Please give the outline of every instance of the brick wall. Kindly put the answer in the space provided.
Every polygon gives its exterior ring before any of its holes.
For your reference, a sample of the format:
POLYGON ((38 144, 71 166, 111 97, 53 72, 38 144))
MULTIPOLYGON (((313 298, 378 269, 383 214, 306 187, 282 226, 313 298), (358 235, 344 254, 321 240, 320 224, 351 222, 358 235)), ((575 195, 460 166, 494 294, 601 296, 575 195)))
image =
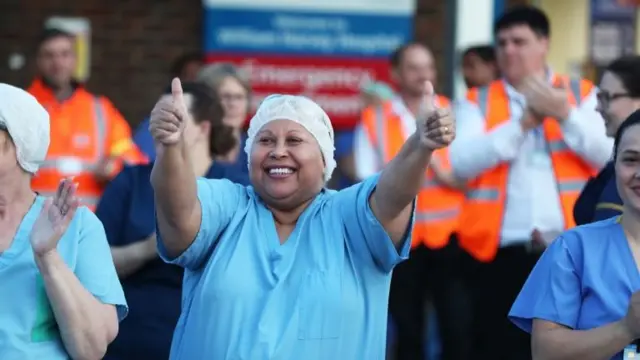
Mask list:
POLYGON ((161 91, 168 83, 169 70, 172 61, 184 51, 198 50, 201 45, 202 8, 201 0, 132 0, 115 2, 100 0, 84 0, 80 1, 66 0, 2 0, 0 6, 0 81, 26 87, 33 77, 33 46, 48 16, 77 16, 90 18, 92 30, 91 77, 87 85, 90 90, 109 97, 123 113, 130 123, 135 125, 145 117, 161 91), (6 61, 12 53, 24 54, 28 58, 27 66, 17 71, 10 70, 6 61))
MULTIPOLYGON (((169 68, 173 59, 183 52, 199 49, 201 45, 202 29, 202 0, 132 0, 113 2, 101 0, 84 0, 80 1, 66 0, 2 0, 0 7, 0 81, 24 87, 28 85, 33 75, 33 46, 48 16, 73 16, 86 17, 91 21, 92 31, 91 76, 87 86, 92 91, 109 97, 121 111, 132 125, 136 125, 146 116, 161 90, 167 85, 169 68), (10 70, 6 60, 14 53, 26 55, 28 61, 26 66, 18 70, 10 70)), ((451 0, 418 0, 417 12, 415 20, 415 38, 431 47, 435 54, 440 74, 444 74, 451 69, 444 58, 451 40, 450 35, 446 34, 449 28, 446 2, 451 0)), ((441 77, 440 88, 446 87, 446 77, 441 77)))

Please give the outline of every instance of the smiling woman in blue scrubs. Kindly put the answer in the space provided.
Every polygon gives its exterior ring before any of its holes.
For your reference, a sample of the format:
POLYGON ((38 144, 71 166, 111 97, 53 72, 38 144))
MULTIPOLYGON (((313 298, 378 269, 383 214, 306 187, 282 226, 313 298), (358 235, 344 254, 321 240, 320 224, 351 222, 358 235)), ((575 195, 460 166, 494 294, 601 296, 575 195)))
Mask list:
MULTIPOLYGON (((620 127, 615 137, 614 156, 617 189, 624 202, 624 210, 621 216, 577 227, 566 232, 556 239, 544 253, 529 277, 511 310, 509 317, 519 327, 532 334, 532 350, 534 359, 622 359, 625 352, 635 352, 629 345, 640 336, 640 276, 638 265, 640 261, 640 113, 634 113, 620 127)), ((640 354, 625 354, 624 358, 637 358, 640 354)))
MULTIPOLYGON (((120 333, 108 350, 105 360, 121 360, 168 359, 171 340, 180 312, 183 271, 181 267, 165 263, 157 257, 153 190, 149 181, 153 164, 125 168, 106 188, 95 214, 103 221, 112 253, 130 308, 129 317, 121 323, 120 333)), ((183 87, 184 98, 190 115, 184 129, 187 150, 196 176, 211 179, 227 179, 245 185, 249 183, 245 171, 235 173, 233 168, 213 160, 216 156, 223 155, 235 146, 235 139, 231 133, 232 129, 222 123, 224 113, 217 97, 204 85, 196 83, 185 83, 183 87)), ((164 96, 171 99, 170 87, 164 96)))
POLYGON ((160 145, 152 176, 156 202, 159 252, 164 259, 185 268, 182 313, 173 338, 171 359, 255 360, 260 359, 348 360, 381 359, 385 353, 388 295, 392 268, 408 256, 415 198, 421 186, 433 150, 447 146, 454 138, 454 129, 451 117, 433 108, 433 87, 426 83, 425 113, 418 125, 418 131, 408 139, 401 151, 382 173, 340 192, 324 188, 336 165, 333 155, 334 133, 327 115, 316 103, 303 96, 273 95, 264 100, 250 123, 246 149, 252 186, 244 187, 225 180, 198 180, 187 170, 190 162, 182 129, 186 114, 181 98, 180 82, 175 79, 173 101, 159 102, 152 113, 150 130, 160 145))

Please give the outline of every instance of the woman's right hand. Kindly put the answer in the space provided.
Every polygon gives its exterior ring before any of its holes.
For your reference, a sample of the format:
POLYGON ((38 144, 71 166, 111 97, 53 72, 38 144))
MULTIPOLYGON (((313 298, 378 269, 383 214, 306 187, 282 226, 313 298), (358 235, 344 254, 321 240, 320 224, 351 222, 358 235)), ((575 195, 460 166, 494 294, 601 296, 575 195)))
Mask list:
POLYGON ((151 113, 150 120, 149 131, 157 144, 161 144, 165 146, 169 146, 177 144, 181 139, 184 129, 186 121, 189 115, 184 99, 181 82, 178 78, 174 78, 172 82, 172 97, 162 97, 156 104, 151 113))
POLYGON ((634 340, 640 338, 640 290, 633 293, 628 306, 628 310, 626 315, 623 321, 626 329, 634 340))

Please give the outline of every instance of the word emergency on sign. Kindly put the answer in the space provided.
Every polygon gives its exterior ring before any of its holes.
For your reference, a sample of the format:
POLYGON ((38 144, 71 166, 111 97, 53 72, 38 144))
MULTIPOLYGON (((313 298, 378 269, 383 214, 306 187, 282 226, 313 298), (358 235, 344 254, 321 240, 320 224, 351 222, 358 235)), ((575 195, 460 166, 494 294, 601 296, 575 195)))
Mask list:
POLYGON ((388 55, 411 38, 414 0, 308 0, 301 2, 290 0, 264 0, 258 3, 251 0, 205 0, 205 50, 208 62, 231 62, 242 68, 250 77, 253 89, 252 112, 265 96, 275 93, 306 95, 321 105, 329 115, 335 128, 339 130, 353 128, 359 119, 361 109, 360 86, 373 80, 390 82, 388 55))

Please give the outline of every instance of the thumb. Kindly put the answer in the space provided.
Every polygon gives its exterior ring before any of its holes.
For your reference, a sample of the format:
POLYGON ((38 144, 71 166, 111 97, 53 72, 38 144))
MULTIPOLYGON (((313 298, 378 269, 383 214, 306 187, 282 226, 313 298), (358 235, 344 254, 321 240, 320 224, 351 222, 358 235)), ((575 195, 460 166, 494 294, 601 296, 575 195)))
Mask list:
POLYGON ((172 95, 174 103, 179 104, 183 104, 183 92, 182 85, 180 79, 177 77, 172 80, 171 87, 172 95))
POLYGON ((433 85, 430 81, 426 81, 425 83, 424 94, 424 100, 425 110, 430 111, 435 110, 436 106, 435 105, 435 91, 433 85))

